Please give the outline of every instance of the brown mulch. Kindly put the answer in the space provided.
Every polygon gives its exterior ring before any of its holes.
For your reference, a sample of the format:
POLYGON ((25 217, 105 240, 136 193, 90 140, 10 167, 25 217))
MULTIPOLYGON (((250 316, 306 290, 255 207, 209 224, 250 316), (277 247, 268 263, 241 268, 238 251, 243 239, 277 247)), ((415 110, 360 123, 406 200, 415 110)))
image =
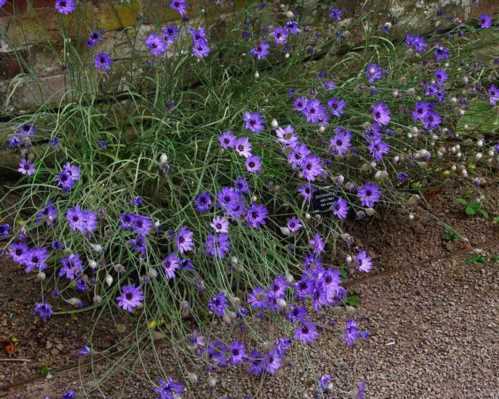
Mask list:
MULTIPOLYGON (((202 369, 195 370, 199 377, 199 383, 191 387, 185 398, 226 398, 243 399, 247 393, 254 399, 312 398, 315 381, 321 374, 330 373, 335 377, 332 398, 351 398, 357 381, 366 380, 368 398, 499 398, 499 263, 491 261, 492 255, 499 255, 499 228, 483 219, 466 217, 459 206, 452 205, 459 191, 447 188, 428 198, 426 205, 414 207, 415 220, 410 222, 404 213, 387 212, 364 223, 357 223, 349 227, 351 235, 361 238, 363 246, 376 255, 378 270, 368 277, 355 280, 351 288, 360 295, 362 302, 357 310, 341 308, 327 313, 321 323, 332 326, 333 319, 338 327, 323 331, 317 344, 309 347, 295 346, 289 355, 288 364, 274 377, 261 381, 235 370, 220 374, 209 374, 219 380, 213 389, 207 385, 208 374, 202 369), (370 339, 349 350, 338 338, 347 318, 359 319, 371 332, 370 339), (443 227, 438 220, 452 226, 465 240, 447 241, 443 239, 443 227), (467 264, 475 250, 482 250, 490 259, 484 264, 467 264)), ((93 325, 90 314, 58 317, 47 325, 39 322, 32 315, 33 304, 39 297, 39 284, 16 267, 6 262, 0 268, 0 338, 15 341, 15 354, 0 353, 0 398, 58 398, 69 386, 77 390, 81 379, 87 381, 88 369, 76 367, 77 353, 93 325), (51 369, 52 379, 41 377, 41 370, 51 369)), ((100 387, 107 392, 81 393, 79 397, 98 398, 154 398, 149 380, 156 378, 155 354, 149 351, 140 355, 141 359, 127 370, 117 371, 113 377, 100 387)), ((95 333, 97 349, 117 344, 126 337, 127 332, 119 332, 116 325, 125 326, 128 320, 114 320, 110 317, 101 323, 95 333)), ((156 349, 157 356, 168 363, 170 347, 159 342, 156 349)), ((491 186, 485 194, 499 203, 499 189, 491 186)), ((97 364, 93 372, 95 377, 107 369, 107 364, 97 364)), ((176 364, 166 364, 168 372, 175 370, 176 364)))

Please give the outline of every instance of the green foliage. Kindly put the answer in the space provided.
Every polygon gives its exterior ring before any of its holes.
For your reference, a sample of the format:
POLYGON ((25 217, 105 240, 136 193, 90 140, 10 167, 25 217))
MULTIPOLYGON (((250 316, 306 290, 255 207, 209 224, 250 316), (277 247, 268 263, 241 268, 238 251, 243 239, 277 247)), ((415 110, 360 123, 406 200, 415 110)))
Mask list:
POLYGON ((479 216, 485 218, 483 219, 487 219, 489 218, 489 214, 488 213, 483 207, 482 203, 474 200, 469 201, 463 198, 460 198, 456 199, 456 203, 457 203, 464 206, 464 210, 466 214, 467 215, 471 217, 475 216, 479 216))

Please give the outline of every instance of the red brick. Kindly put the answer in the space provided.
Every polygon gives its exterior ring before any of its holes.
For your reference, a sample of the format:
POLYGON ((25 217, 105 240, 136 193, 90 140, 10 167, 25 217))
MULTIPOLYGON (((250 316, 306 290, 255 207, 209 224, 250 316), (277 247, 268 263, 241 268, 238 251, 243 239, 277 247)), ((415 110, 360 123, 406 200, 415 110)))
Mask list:
POLYGON ((2 8, 0 10, 0 16, 11 15, 19 15, 24 14, 27 10, 27 0, 8 0, 6 5, 2 8))
POLYGON ((14 54, 6 53, 0 53, 0 80, 6 80, 14 78, 17 74, 21 73, 22 69, 21 65, 18 64, 17 58, 14 54))

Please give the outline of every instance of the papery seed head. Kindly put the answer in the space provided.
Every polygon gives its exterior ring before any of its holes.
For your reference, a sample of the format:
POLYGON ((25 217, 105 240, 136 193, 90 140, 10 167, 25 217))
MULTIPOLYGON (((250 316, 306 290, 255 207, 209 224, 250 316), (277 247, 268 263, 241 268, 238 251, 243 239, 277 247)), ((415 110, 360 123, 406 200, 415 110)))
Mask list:
POLYGON ((113 278, 110 274, 106 275, 105 280, 106 284, 109 286, 111 286, 113 282, 113 278))
POLYGON ((215 377, 211 376, 209 376, 207 380, 208 381, 208 385, 213 388, 214 387, 216 386, 218 381, 217 380, 215 377))
POLYGON ((374 208, 367 208, 366 210, 365 208, 365 213, 369 216, 373 216, 376 212, 374 208))
POLYGON ((37 279, 40 281, 44 281, 46 279, 46 275, 43 271, 39 271, 37 274, 37 279))
POLYGON ((279 123, 278 122, 276 119, 272 119, 271 124, 271 126, 275 129, 279 127, 279 123))

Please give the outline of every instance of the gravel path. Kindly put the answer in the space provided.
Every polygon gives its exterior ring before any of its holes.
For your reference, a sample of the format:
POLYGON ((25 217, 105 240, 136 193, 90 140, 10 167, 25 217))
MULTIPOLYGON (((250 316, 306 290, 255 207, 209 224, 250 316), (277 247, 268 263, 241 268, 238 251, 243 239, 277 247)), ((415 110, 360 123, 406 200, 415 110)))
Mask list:
MULTIPOLYGON (((373 335, 367 345, 361 347, 357 355, 357 372, 364 375, 368 384, 369 398, 481 398, 499 398, 499 264, 466 265, 463 258, 452 258, 404 270, 396 276, 360 285, 360 292, 365 299, 360 313, 369 319, 373 335)), ((495 250, 499 252, 499 243, 495 250)))

